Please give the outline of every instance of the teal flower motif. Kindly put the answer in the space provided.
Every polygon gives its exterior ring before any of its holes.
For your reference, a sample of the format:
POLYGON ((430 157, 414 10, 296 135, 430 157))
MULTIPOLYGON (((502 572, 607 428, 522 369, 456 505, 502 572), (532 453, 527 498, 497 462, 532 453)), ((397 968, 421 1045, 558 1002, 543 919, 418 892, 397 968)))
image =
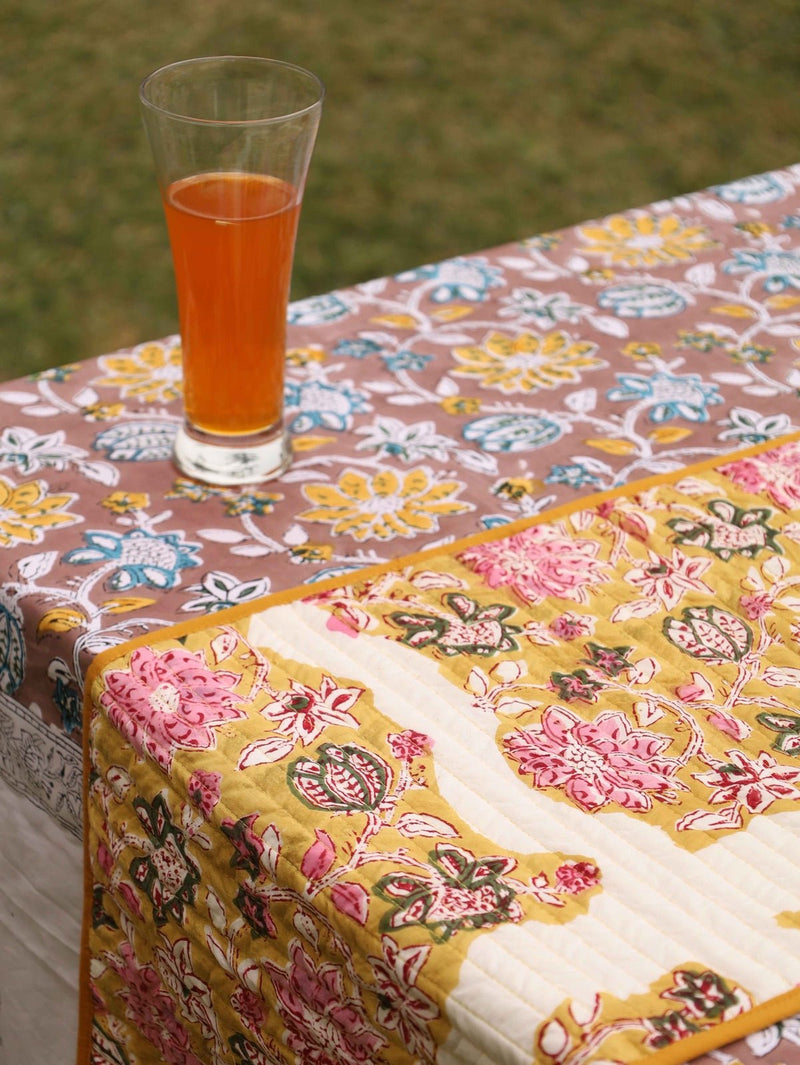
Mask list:
POLYGON ((786 197, 788 191, 776 176, 770 173, 754 175, 721 185, 714 186, 712 190, 719 198, 726 202, 750 205, 761 205, 781 200, 786 197))
POLYGON ((515 411, 506 414, 489 415, 467 423, 462 430, 462 436, 466 441, 476 443, 483 451, 511 453, 536 449, 547 445, 559 439, 564 430, 561 424, 554 418, 538 414, 515 411))
POLYGON ((412 282, 429 280, 437 282, 429 294, 433 303, 445 303, 453 300, 460 299, 471 302, 481 302, 486 299, 489 289, 504 285, 501 268, 489 266, 486 259, 482 257, 459 257, 436 264, 423 266, 417 269, 404 272, 396 276, 396 280, 403 282, 412 282))
POLYGON ((306 433, 318 427, 338 431, 348 430, 352 425, 352 414, 367 412, 371 409, 365 394, 344 385, 332 385, 316 379, 301 383, 288 383, 285 398, 287 414, 291 419, 289 426, 292 433, 306 433))
POLYGON ((650 407, 649 419, 657 424, 678 417, 694 422, 704 422, 710 420, 706 407, 723 403, 716 385, 704 383, 698 374, 676 375, 663 371, 658 371, 649 377, 636 374, 617 374, 620 387, 610 389, 606 395, 613 401, 640 401, 650 407))
POLYGON ((480 523, 481 527, 488 530, 502 527, 506 525, 510 524, 511 520, 508 516, 500 514, 491 514, 481 518, 480 523))
POLYGON ((581 463, 573 462, 571 463, 554 465, 545 479, 545 483, 552 484, 563 484, 575 488, 580 488, 588 485, 593 486, 601 484, 601 480, 581 463))
POLYGON ((297 301, 290 304, 288 311, 288 322, 292 325, 318 325, 338 321, 347 316, 351 312, 345 302, 335 293, 328 294, 297 301))
POLYGON ((763 288, 770 293, 779 293, 789 288, 800 288, 800 255, 794 252, 772 249, 764 251, 745 249, 735 249, 734 259, 725 263, 722 269, 728 274, 744 273, 752 273, 763 278, 763 288))
POLYGON ((374 341, 363 338, 345 338, 336 343, 333 349, 333 354, 339 356, 346 356, 358 359, 362 359, 381 350, 381 346, 374 341))
POLYGON ((414 352, 410 350, 404 349, 395 353, 385 354, 381 357, 387 369, 391 372, 396 372, 400 370, 415 371, 422 371, 431 360, 432 356, 414 352))
POLYGON ((67 734, 71 733, 82 725, 82 692, 80 686, 62 658, 55 658, 50 663, 47 670, 47 676, 54 684, 52 699, 59 710, 63 727, 67 734))
POLYGON ((10 695, 19 688, 25 676, 26 646, 23 631, 23 620, 21 612, 15 601, 6 599, 0 602, 0 691, 10 695))
POLYGON ((680 314, 687 307, 687 299, 676 287, 665 284, 626 282, 603 290, 599 294, 597 300, 599 307, 624 318, 659 318, 680 314))
POLYGON ((172 453, 177 426, 172 421, 164 420, 154 420, 138 421, 113 425, 97 434, 91 446, 94 450, 105 451, 108 459, 114 462, 129 461, 136 462, 168 460, 172 453))
POLYGON ((118 562, 119 566, 108 582, 110 589, 121 591, 141 585, 162 589, 174 588, 180 581, 179 570, 199 565, 200 560, 194 557, 201 545, 183 541, 179 533, 154 534, 141 529, 135 529, 122 534, 105 531, 88 531, 83 534, 87 546, 70 551, 63 557, 66 563, 94 565, 111 561, 118 562))

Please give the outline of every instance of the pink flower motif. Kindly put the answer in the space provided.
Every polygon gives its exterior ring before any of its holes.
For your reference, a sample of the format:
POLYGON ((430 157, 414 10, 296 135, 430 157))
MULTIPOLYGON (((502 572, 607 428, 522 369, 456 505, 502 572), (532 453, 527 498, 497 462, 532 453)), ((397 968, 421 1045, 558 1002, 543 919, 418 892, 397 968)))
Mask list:
POLYGON ((130 912, 137 918, 142 919, 143 914, 139 897, 130 883, 123 881, 118 884, 116 889, 117 893, 121 896, 124 903, 130 912))
POLYGON ((124 941, 120 946, 118 955, 111 957, 107 955, 110 965, 121 979, 123 985, 119 995, 126 1005, 126 1017, 131 1020, 137 1029, 158 1051, 162 1061, 171 1065, 203 1065, 190 1049, 188 1032, 178 1019, 176 1005, 169 993, 165 990, 155 969, 150 964, 140 965, 130 944, 124 941))
POLYGON ((645 564, 633 567, 625 574, 625 580, 637 588, 644 598, 658 601, 668 609, 673 609, 687 591, 693 591, 714 596, 714 590, 700 578, 713 562, 710 558, 686 556, 675 547, 670 558, 662 557, 652 550, 648 551, 649 561, 645 564))
POLYGON ((337 632, 355 639, 358 635, 358 630, 354 628, 351 624, 342 617, 335 614, 330 614, 326 622, 326 628, 330 631, 337 632))
POLYGON ((199 809, 205 820, 209 819, 220 798, 221 773, 202 770, 196 770, 190 776, 187 787, 189 798, 199 809))
POLYGON ((699 781, 713 790, 709 801, 714 804, 731 801, 744 805, 751 814, 764 812, 776 801, 783 799, 800 800, 800 789, 794 786, 800 781, 800 768, 791 768, 779 764, 774 757, 762 750, 755 761, 749 759, 742 751, 734 749, 725 752, 729 762, 715 764, 709 771, 693 775, 699 781))
POLYGON ((594 863, 583 861, 569 861, 556 868, 556 880, 559 889, 572 894, 577 894, 599 885, 601 876, 599 868, 594 863))
POLYGON ((100 697, 100 703, 106 710, 111 721, 140 754, 151 756, 165 772, 169 772, 176 750, 208 750, 216 747, 215 727, 244 716, 244 711, 237 708, 238 698, 231 690, 239 680, 236 674, 207 668, 202 657, 179 647, 158 654, 148 647, 139 647, 132 653, 128 670, 111 670, 104 676, 105 690, 100 697))
POLYGON ((757 455, 737 460, 719 468, 721 473, 729 477, 737 484, 751 492, 758 493, 766 492, 775 504, 785 510, 790 511, 800 507, 800 442, 793 441, 773 450, 766 451, 757 455))
POLYGON ((685 703, 695 702, 710 699, 714 693, 714 689, 703 675, 695 671, 691 671, 691 681, 675 687, 675 692, 676 696, 685 703))
POLYGON ((428 1023, 440 1017, 440 1009, 416 984, 432 949, 430 944, 401 947, 388 935, 382 935, 381 942, 383 957, 367 956, 375 978, 374 990, 379 1001, 375 1020, 388 1031, 396 1031, 407 1051, 425 1061, 434 1061, 435 1045, 428 1023))
POLYGON ((262 714, 277 722, 277 731, 305 745, 317 739, 327 725, 338 725, 357 729, 360 722, 349 712, 363 693, 363 689, 355 687, 341 688, 331 676, 322 675, 319 690, 295 680, 291 680, 289 690, 277 693, 277 698, 262 709, 262 714))
POLYGON ((360 926, 365 926, 367 921, 369 905, 369 895, 363 886, 354 882, 342 882, 334 885, 331 890, 332 901, 338 910, 355 920, 360 926))
POLYGON ((549 629, 554 635, 565 640, 572 640, 584 636, 591 635, 593 628, 593 619, 570 612, 566 612, 550 622, 549 629))
POLYGON ((388 742, 393 755, 400 760, 410 762, 416 757, 425 756, 431 749, 434 743, 429 736, 413 730, 405 730, 401 733, 393 733, 388 735, 388 742))
POLYGON ((509 757, 519 763, 519 773, 532 773, 534 786, 538 788, 554 787, 563 790, 566 796, 583 809, 594 811, 614 801, 629 811, 642 812, 651 809, 653 797, 662 801, 673 801, 676 789, 686 787, 675 777, 682 763, 660 755, 670 743, 670 739, 642 729, 633 728, 624 714, 616 711, 601 712, 593 722, 585 722, 565 708, 550 705, 543 713, 541 724, 516 730, 504 737, 504 747, 509 757))
POLYGON ((772 596, 768 593, 763 592, 759 593, 742 595, 740 599, 740 605, 748 618, 751 620, 757 620, 765 616, 771 611, 773 603, 772 596))
POLYGON ((741 741, 747 738, 750 734, 752 730, 749 724, 720 709, 713 712, 709 713, 707 719, 710 724, 737 741, 741 741))
POLYGON ((233 1007, 246 1027, 255 1034, 259 1033, 264 1021, 263 1001, 261 997, 246 987, 238 986, 232 995, 230 1000, 233 1007))
POLYGON ((315 829, 315 842, 311 844, 304 854, 301 864, 301 872, 309 880, 322 878, 330 869, 335 857, 335 847, 332 839, 327 833, 319 829, 315 829))
POLYGON ((597 542, 572 538, 560 523, 546 523, 532 526, 515 535, 471 547, 458 556, 459 560, 484 577, 489 587, 510 586, 526 603, 538 603, 550 596, 588 603, 587 587, 601 580, 607 565, 596 557, 601 547, 597 542))
POLYGON ((100 867, 107 876, 110 876, 112 870, 114 865, 114 860, 112 855, 105 843, 101 841, 98 845, 97 850, 97 861, 100 867))
POLYGON ((286 1027, 286 1041, 289 1048, 304 1065, 349 1065, 374 1062, 386 1041, 370 1024, 359 1002, 345 995, 342 969, 331 962, 318 967, 306 953, 301 942, 294 938, 289 947, 290 963, 284 971, 266 960, 263 965, 269 972, 276 995, 276 1005, 286 1027))
POLYGON ((220 1035, 210 987, 194 970, 190 940, 184 936, 171 943, 167 937, 163 937, 166 947, 156 947, 154 952, 158 962, 159 970, 176 1003, 180 1003, 181 1014, 189 1021, 197 1025, 204 1039, 209 1040, 220 1035))

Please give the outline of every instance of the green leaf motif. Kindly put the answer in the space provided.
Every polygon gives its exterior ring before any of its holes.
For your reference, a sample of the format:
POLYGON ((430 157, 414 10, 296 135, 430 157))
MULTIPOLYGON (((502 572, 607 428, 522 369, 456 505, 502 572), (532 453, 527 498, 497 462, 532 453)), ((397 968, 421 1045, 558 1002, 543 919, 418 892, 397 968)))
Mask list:
POLYGON ((741 508, 726 500, 711 500, 708 505, 709 517, 703 520, 697 520, 681 517, 666 522, 675 531, 677 543, 695 545, 708 551, 724 561, 729 560, 735 553, 752 559, 762 550, 782 553, 775 539, 778 533, 766 523, 773 513, 769 507, 741 508))
POLYGON ((400 641, 413 648, 434 647, 444 655, 471 654, 487 656, 519 649, 514 635, 522 631, 521 627, 507 623, 506 619, 516 612, 514 607, 506 604, 482 604, 461 593, 451 592, 444 596, 443 603, 450 614, 436 614, 397 612, 390 614, 388 620, 406 630, 400 641))
POLYGON ((385 799, 392 782, 392 769, 380 756, 355 744, 341 745, 326 743, 320 747, 317 759, 303 757, 290 764, 287 771, 287 779, 291 790, 304 804, 312 808, 326 810, 332 813, 374 812, 385 799))
POLYGON ((186 836, 182 829, 171 822, 164 795, 158 794, 152 804, 141 798, 134 799, 133 804, 142 825, 150 838, 150 846, 145 856, 134 858, 130 865, 130 872, 135 884, 145 892, 153 907, 153 916, 156 926, 164 925, 171 919, 183 925, 186 904, 193 906, 201 871, 186 850, 186 836))
POLYGON ((387 931, 413 925, 424 926, 436 941, 445 942, 460 931, 476 931, 482 928, 520 919, 522 911, 511 883, 503 878, 515 868, 515 860, 505 856, 477 857, 468 851, 440 843, 430 855, 430 875, 400 872, 386 874, 375 884, 374 893, 392 906, 392 910, 382 918, 381 929, 387 931))
POLYGON ((664 619, 663 632, 666 638, 681 651, 699 660, 711 663, 738 662, 752 649, 752 632, 742 619, 716 606, 684 608, 680 621, 670 616, 664 619))
POLYGON ((756 715, 758 722, 779 735, 772 744, 772 748, 792 757, 800 757, 800 716, 788 713, 781 713, 763 712, 756 715))

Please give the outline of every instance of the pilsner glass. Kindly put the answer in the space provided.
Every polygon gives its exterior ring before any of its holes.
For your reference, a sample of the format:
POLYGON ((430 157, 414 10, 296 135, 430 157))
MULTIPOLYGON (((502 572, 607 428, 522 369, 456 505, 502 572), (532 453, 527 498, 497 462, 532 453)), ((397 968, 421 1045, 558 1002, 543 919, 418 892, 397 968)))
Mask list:
POLYGON ((289 463, 290 451, 283 420, 286 325, 295 240, 304 189, 325 91, 317 76, 297 66, 265 58, 227 56, 192 59, 168 65, 147 76, 139 89, 143 117, 153 155, 168 228, 176 284, 183 358, 185 420, 175 439, 175 462, 184 474, 209 483, 227 485, 258 482, 280 474, 289 463))

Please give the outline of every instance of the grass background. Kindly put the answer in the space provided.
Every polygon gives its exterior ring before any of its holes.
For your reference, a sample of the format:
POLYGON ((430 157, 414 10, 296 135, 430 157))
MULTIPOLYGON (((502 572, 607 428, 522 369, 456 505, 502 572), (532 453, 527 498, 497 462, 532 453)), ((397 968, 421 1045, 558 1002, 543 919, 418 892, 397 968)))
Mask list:
POLYGON ((0 0, 0 377, 7 378, 165 335, 178 330, 167 238, 137 103, 138 82, 162 63, 195 55, 232 53, 276 56, 314 69, 327 85, 327 98, 301 220, 292 296, 298 298, 776 167, 800 162, 800 4, 787 0, 372 0, 0 0))

